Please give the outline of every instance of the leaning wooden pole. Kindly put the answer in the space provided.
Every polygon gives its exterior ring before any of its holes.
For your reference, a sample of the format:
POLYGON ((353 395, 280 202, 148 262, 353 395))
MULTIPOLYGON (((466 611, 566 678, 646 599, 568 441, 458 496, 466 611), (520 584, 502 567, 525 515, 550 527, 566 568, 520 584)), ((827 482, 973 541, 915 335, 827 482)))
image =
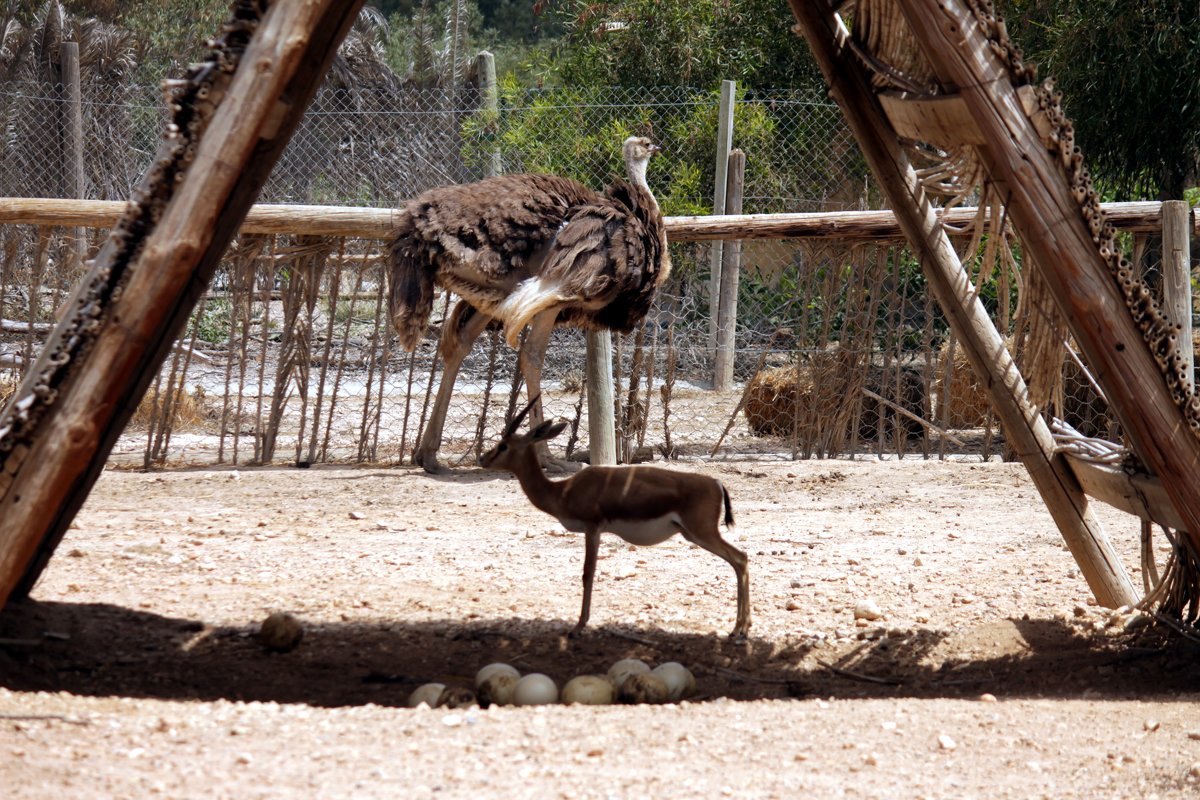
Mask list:
POLYGON ((1098 602, 1111 608, 1137 601, 1133 586, 1068 465, 1054 453, 1054 443, 1048 427, 1029 402, 1025 383, 983 306, 971 290, 970 283, 950 241, 880 105, 861 64, 847 46, 828 0, 789 0, 794 13, 831 90, 889 202, 929 282, 930 287, 985 388, 1017 455, 1021 458, 1098 602))
POLYGON ((63 318, 0 420, 0 604, 28 592, 101 471, 113 445, 159 367, 321 81, 341 39, 357 15, 361 0, 238 0, 208 59, 171 87, 174 114, 153 165, 138 186, 126 212, 74 294, 63 318))
MULTIPOLYGON (((1156 346, 1169 350, 1168 333, 1138 324, 1111 268, 1113 261, 1101 255, 1105 219, 1093 197, 1076 198, 1058 154, 1051 152, 1033 120, 1024 111, 1006 64, 999 59, 980 20, 964 4, 939 0, 900 0, 900 6, 923 52, 944 85, 956 85, 985 143, 979 150, 989 174, 1003 194, 1008 212, 1026 247, 1042 270, 1047 284, 1135 452, 1162 483, 1196 550, 1200 548, 1200 437, 1188 422, 1200 425, 1200 415, 1189 420, 1183 406, 1192 398, 1170 384, 1145 337, 1163 333, 1156 346), (1087 207, 1099 232, 1095 237, 1083 210, 1087 207)), ((1191 348, 1191 341, 1176 344, 1191 348)), ((1148 314, 1143 323, 1154 322, 1148 314)))

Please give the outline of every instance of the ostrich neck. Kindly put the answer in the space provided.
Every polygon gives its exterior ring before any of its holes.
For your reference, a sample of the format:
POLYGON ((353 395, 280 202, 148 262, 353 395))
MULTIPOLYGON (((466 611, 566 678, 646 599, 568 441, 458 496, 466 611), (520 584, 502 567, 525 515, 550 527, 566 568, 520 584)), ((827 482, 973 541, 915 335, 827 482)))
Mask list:
POLYGON ((657 203, 656 199, 648 184, 646 176, 648 163, 648 160, 639 160, 629 159, 626 163, 628 175, 630 183, 643 189, 655 202, 657 208, 657 203))

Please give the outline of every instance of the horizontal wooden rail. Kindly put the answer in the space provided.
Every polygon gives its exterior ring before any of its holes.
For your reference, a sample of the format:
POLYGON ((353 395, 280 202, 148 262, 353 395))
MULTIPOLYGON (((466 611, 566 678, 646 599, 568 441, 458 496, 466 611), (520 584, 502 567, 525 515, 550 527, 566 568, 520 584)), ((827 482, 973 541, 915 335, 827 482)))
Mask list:
POLYGON ((1165 488, 1156 477, 1143 473, 1131 473, 1119 466, 1092 462, 1064 453, 1068 465, 1078 480, 1085 493, 1115 508, 1137 516, 1143 520, 1154 522, 1178 530, 1184 530, 1187 523, 1175 510, 1165 488))
MULTIPOLYGON (((675 241, 808 238, 871 239, 903 238, 903 233, 891 210, 805 213, 698 216, 672 216, 665 219, 669 237, 675 241)), ((252 234, 293 234, 374 239, 387 239, 395 226, 398 209, 305 205, 255 204, 247 216, 240 231, 252 234)), ((108 201, 26 198, 0 198, 0 223, 103 228, 111 227, 125 207, 123 201, 108 201)), ((1116 229, 1131 232, 1161 231, 1161 203, 1155 202, 1103 203, 1104 210, 1116 229)), ((974 207, 956 207, 942 216, 945 223, 955 227, 968 226, 977 214, 974 207)))

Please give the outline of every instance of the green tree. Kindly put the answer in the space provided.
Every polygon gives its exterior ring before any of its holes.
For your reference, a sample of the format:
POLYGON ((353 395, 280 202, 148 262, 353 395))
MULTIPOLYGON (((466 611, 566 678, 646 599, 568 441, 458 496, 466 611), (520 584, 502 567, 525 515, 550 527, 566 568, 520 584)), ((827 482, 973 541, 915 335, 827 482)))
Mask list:
POLYGON ((221 23, 229 16, 229 0, 157 0, 149 3, 138 0, 63 0, 63 6, 78 17, 91 17, 117 26, 132 33, 140 51, 137 80, 152 84, 167 75, 180 73, 188 64, 199 60, 205 55, 205 41, 216 34, 221 23))
POLYGON ((805 88, 820 85, 820 75, 806 47, 790 32, 791 14, 785 0, 703 0, 623 0, 601 3, 573 0, 556 8, 567 20, 568 33, 562 61, 563 79, 570 84, 604 84, 630 86, 671 85, 710 88, 728 78, 753 88, 805 88))
POLYGON ((1038 64, 1041 78, 1053 76, 1064 93, 1064 109, 1075 125, 1077 138, 1095 178, 1108 199, 1182 199, 1200 174, 1200 5, 1193 0, 999 0, 1015 40, 1024 47, 1026 57, 1038 64))

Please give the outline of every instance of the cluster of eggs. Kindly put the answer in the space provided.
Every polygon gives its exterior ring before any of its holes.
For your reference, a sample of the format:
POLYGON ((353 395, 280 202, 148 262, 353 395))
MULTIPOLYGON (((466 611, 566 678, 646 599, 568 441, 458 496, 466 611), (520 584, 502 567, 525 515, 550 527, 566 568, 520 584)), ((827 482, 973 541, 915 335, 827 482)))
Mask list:
POLYGON ((668 703, 687 698, 695 692, 696 683, 691 671, 678 662, 665 662, 652 669, 640 659, 623 659, 613 664, 605 675, 586 674, 574 677, 560 689, 553 679, 542 673, 522 674, 509 664, 491 663, 480 669, 475 676, 475 691, 447 686, 441 683, 427 683, 414 690, 408 700, 408 706, 453 707, 503 705, 525 706, 555 704, 606 705, 616 703, 668 703))

